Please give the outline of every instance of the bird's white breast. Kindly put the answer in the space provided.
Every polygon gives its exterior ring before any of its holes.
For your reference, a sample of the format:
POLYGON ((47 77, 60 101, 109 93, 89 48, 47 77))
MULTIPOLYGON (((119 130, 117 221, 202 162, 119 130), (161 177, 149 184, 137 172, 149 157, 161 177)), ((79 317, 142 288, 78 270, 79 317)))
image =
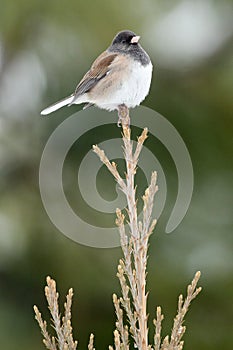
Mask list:
MULTIPOLYGON (((125 104, 128 108, 132 108, 140 104, 145 98, 148 95, 150 87, 152 75, 152 66, 151 61, 148 65, 144 66, 139 62, 135 60, 132 65, 132 63, 125 69, 123 74, 119 71, 112 74, 116 74, 116 78, 112 84, 103 96, 103 99, 99 96, 97 101, 95 101, 96 105, 103 109, 112 110, 117 109, 118 105, 125 104)), ((108 74, 111 75, 111 70, 108 74)))
POLYGON ((135 61, 135 62, 131 69, 131 73, 129 74, 129 78, 126 82, 127 87, 126 87, 128 94, 126 94, 124 103, 130 108, 130 107, 134 107, 140 104, 145 98, 148 95, 150 87, 152 75, 152 64, 150 63, 146 66, 142 66, 139 62, 135 61))

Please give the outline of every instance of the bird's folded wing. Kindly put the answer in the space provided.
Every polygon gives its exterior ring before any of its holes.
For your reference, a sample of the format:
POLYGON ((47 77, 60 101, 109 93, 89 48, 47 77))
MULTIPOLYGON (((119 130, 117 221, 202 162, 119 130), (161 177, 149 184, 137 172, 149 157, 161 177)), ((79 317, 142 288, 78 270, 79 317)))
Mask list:
POLYGON ((74 99, 75 99, 81 95, 91 90, 98 82, 99 81, 105 77, 110 70, 110 66, 114 59, 116 58, 117 54, 104 52, 104 53, 97 58, 92 65, 90 69, 84 76, 76 88, 74 95, 74 99))

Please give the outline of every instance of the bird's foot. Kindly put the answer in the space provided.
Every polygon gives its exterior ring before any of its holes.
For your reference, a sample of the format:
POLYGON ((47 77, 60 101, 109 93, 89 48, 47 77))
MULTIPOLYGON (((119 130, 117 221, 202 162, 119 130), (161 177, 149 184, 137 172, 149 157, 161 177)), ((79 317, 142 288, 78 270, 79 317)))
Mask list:
POLYGON ((122 126, 123 127, 129 127, 130 125, 129 109, 128 108, 126 105, 123 104, 118 106, 118 120, 117 125, 119 128, 121 124, 122 126))

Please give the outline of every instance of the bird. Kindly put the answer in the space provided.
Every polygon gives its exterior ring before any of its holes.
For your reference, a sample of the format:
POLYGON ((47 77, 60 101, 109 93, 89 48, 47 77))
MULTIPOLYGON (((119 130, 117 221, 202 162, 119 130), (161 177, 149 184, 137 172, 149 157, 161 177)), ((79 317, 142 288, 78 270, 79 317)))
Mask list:
POLYGON ((122 119, 129 115, 128 109, 138 106, 145 98, 148 95, 151 83, 153 66, 149 56, 139 43, 140 36, 129 30, 123 30, 116 34, 111 44, 103 53, 98 56, 81 80, 72 94, 53 104, 41 111, 41 115, 47 115, 59 109, 64 106, 70 106, 74 104, 85 104, 83 109, 93 106, 109 111, 118 110, 118 126, 122 123, 122 119))

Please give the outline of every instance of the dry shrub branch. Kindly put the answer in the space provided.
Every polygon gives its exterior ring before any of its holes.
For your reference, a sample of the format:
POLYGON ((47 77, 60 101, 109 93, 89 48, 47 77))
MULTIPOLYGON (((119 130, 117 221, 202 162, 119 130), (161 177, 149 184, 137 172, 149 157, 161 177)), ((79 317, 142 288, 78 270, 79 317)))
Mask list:
MULTIPOLYGON (((186 297, 179 295, 177 313, 170 336, 162 337, 162 322, 164 318, 162 314, 161 307, 157 307, 156 316, 154 320, 154 333, 153 344, 149 344, 148 333, 148 322, 147 301, 148 293, 146 287, 149 238, 153 231, 156 224, 156 219, 152 217, 154 198, 158 188, 156 183, 157 177, 156 171, 152 173, 150 183, 143 196, 143 209, 142 222, 138 218, 135 178, 138 161, 143 144, 147 137, 148 129, 144 129, 137 142, 136 149, 133 151, 133 143, 131 139, 131 130, 128 124, 122 120, 122 135, 124 155, 126 167, 125 180, 121 177, 114 162, 110 162, 104 151, 96 145, 92 148, 114 177, 127 200, 127 220, 120 209, 116 209, 116 224, 119 228, 121 248, 123 253, 123 258, 119 260, 117 276, 121 287, 121 296, 113 295, 113 300, 116 316, 116 328, 114 332, 114 346, 109 346, 109 350, 129 350, 132 346, 140 350, 182 350, 184 343, 182 339, 186 329, 183 322, 191 302, 201 291, 201 287, 197 287, 201 272, 197 272, 188 288, 186 297), (128 223, 128 233, 127 228, 126 223, 128 223)), ((55 281, 47 276, 47 285, 44 289, 52 319, 52 325, 55 331, 54 337, 48 334, 46 322, 42 318, 38 308, 34 305, 35 317, 41 330, 45 347, 51 350, 76 350, 78 341, 73 341, 71 321, 71 309, 73 290, 69 290, 64 308, 64 315, 61 319, 59 310, 58 297, 55 281)), ((91 333, 87 350, 94 350, 94 335, 91 333)))

